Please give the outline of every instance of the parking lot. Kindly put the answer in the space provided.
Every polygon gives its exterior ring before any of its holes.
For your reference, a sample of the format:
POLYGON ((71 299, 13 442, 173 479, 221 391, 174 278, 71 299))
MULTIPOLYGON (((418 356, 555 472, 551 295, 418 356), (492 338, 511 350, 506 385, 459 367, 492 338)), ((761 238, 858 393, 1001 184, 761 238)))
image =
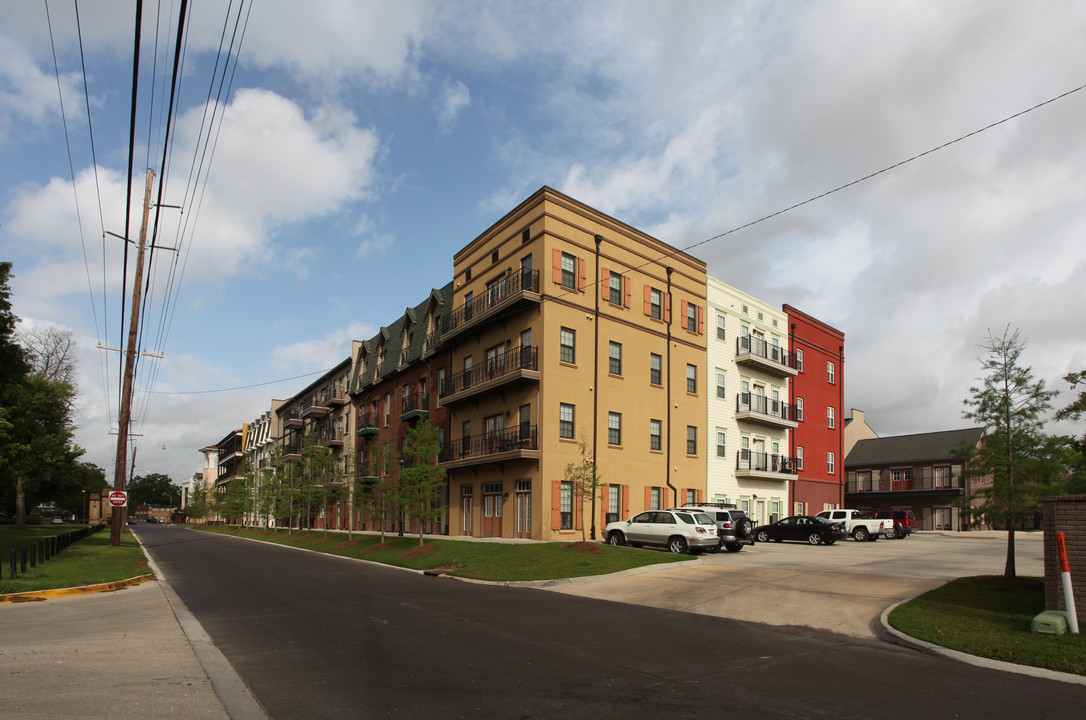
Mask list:
MULTIPOLYGON (((705 554, 695 562, 656 566, 612 577, 549 585, 547 589, 578 595, 775 625, 804 626, 865 639, 874 639, 879 616, 889 605, 912 598, 959 576, 1003 575, 1007 546, 1006 533, 980 532, 972 533, 920 533, 903 540, 881 540, 874 542, 841 541, 829 547, 786 542, 759 544, 736 553, 705 554)), ((1043 550, 1041 533, 1016 533, 1016 566, 1018 576, 1043 576, 1043 550)))

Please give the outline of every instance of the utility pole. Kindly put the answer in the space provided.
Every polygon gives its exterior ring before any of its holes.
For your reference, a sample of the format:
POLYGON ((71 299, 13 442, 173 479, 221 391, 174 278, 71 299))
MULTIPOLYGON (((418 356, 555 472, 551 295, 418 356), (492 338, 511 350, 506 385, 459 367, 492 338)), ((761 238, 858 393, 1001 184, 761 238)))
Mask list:
MULTIPOLYGON (((140 231, 128 339, 126 349, 124 374, 120 405, 114 490, 124 491, 126 487, 127 447, 138 333, 138 321, 140 313, 144 258, 151 199, 151 193, 154 176, 153 170, 147 169, 143 215, 140 231)), ((127 507, 115 509, 112 516, 111 533, 111 546, 116 547, 120 545, 120 538, 125 525, 127 507)))

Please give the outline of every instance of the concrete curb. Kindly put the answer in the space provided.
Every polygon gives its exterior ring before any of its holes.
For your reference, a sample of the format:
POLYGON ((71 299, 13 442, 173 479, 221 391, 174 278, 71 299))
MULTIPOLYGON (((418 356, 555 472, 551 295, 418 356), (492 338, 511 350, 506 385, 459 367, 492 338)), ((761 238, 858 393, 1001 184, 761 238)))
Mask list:
POLYGON ((0 604, 11 603, 41 601, 49 599, 82 595, 94 593, 115 591, 140 584, 149 580, 154 580, 156 576, 152 573, 118 581, 91 585, 7 594, 0 595, 0 604))
POLYGON ((890 626, 888 616, 892 611, 910 600, 903 600, 892 605, 884 610, 879 619, 879 634, 884 640, 911 649, 936 655, 975 666, 1068 683, 1086 686, 1086 677, 1083 676, 979 657, 923 641, 908 635, 890 626))

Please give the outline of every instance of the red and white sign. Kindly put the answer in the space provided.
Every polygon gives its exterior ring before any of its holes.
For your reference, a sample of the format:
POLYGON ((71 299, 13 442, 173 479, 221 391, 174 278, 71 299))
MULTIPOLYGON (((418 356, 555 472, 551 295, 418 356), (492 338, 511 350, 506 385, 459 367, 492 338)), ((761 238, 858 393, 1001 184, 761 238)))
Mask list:
POLYGON ((111 506, 116 507, 127 507, 127 492, 123 491, 111 491, 108 496, 108 499, 111 506))

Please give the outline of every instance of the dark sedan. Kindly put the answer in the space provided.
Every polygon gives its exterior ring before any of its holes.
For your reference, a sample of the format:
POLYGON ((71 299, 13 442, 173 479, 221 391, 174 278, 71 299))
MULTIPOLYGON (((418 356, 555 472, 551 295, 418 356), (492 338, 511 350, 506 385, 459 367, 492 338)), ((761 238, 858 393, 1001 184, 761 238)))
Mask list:
POLYGON ((778 543, 785 540, 806 542, 813 545, 825 544, 829 545, 848 535, 840 523, 832 522, 813 516, 790 516, 769 525, 759 526, 756 530, 756 541, 761 542, 772 540, 778 543))

